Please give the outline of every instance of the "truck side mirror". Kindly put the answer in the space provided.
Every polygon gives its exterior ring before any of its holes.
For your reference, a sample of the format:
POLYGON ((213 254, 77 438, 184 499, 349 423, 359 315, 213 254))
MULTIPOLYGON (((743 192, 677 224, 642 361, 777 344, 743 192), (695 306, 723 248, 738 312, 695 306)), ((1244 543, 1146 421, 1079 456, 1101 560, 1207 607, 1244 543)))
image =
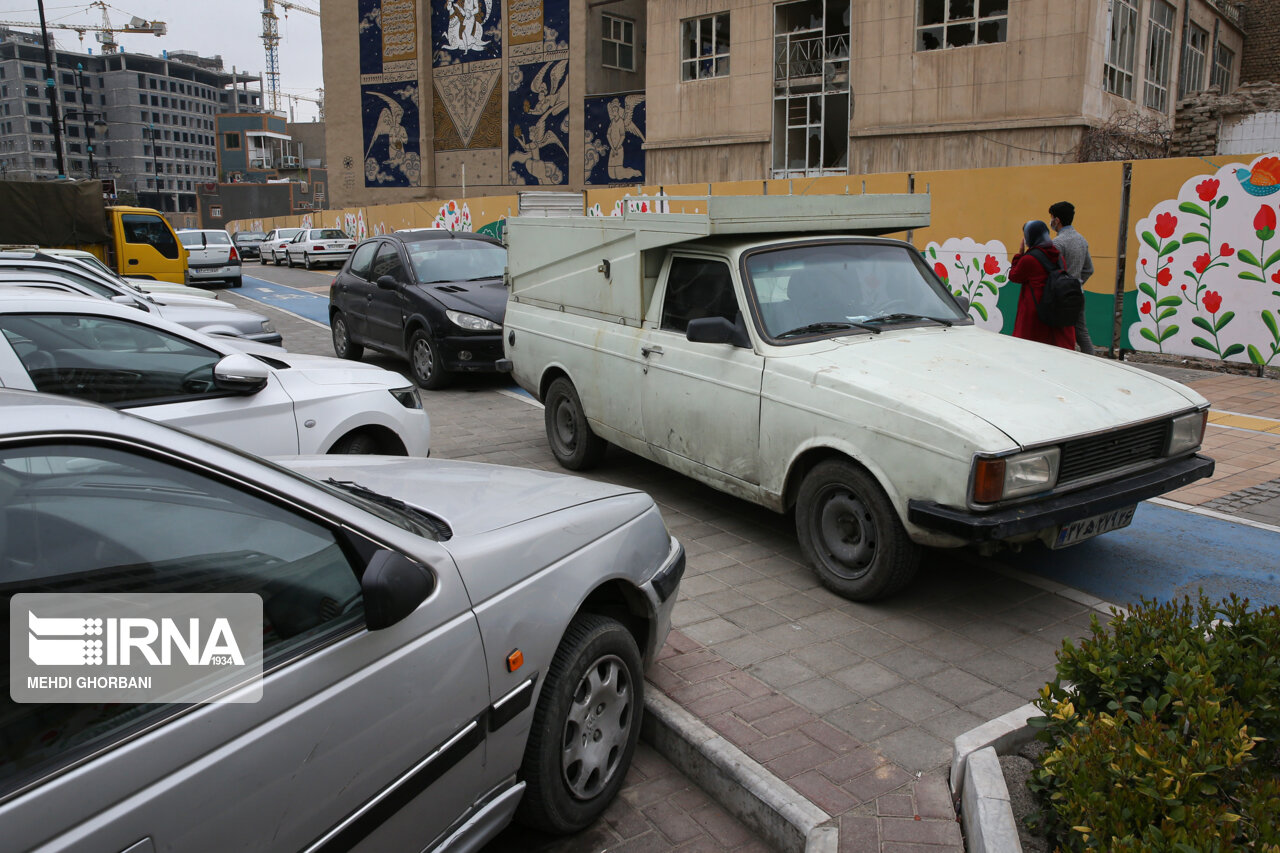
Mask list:
POLYGON ((731 322, 723 317, 708 317, 690 320, 687 326, 686 337, 690 342, 728 344, 741 348, 750 348, 750 340, 745 329, 742 325, 731 322))
POLYGON ((955 296, 954 298, 966 315, 968 314, 970 307, 970 300, 964 296, 955 296))

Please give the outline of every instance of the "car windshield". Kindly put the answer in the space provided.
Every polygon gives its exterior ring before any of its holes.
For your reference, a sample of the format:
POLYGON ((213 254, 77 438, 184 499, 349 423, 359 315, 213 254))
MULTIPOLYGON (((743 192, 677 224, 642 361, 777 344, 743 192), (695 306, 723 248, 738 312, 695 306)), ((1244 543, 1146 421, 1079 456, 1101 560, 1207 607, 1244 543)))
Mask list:
POLYGON ((928 274, 918 254, 906 246, 859 242, 836 242, 789 247, 751 253, 745 263, 749 288, 754 291, 765 333, 774 338, 813 334, 868 332, 896 323, 932 320, 947 325, 966 320, 965 314, 935 278, 928 274))
POLYGON ((319 240, 333 240, 350 239, 346 233, 341 230, 335 229, 323 229, 312 232, 312 239, 319 240))
POLYGON ((506 265, 506 249, 502 246, 476 240, 436 239, 406 243, 417 282, 424 283, 477 280, 503 277, 506 265))

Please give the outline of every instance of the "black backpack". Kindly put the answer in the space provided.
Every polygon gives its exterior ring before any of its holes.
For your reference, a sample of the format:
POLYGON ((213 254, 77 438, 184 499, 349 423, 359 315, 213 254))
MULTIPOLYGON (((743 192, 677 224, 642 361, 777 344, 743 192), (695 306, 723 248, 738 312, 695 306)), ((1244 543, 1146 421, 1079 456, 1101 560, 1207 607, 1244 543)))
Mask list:
POLYGON ((1029 252, 1036 258, 1044 269, 1047 277, 1041 298, 1037 301, 1032 290, 1032 299, 1038 317, 1043 324, 1052 327, 1064 327, 1073 326, 1077 323, 1084 305, 1082 282, 1068 273, 1062 266, 1055 267, 1050 264, 1046 255, 1039 249, 1033 249, 1029 252))

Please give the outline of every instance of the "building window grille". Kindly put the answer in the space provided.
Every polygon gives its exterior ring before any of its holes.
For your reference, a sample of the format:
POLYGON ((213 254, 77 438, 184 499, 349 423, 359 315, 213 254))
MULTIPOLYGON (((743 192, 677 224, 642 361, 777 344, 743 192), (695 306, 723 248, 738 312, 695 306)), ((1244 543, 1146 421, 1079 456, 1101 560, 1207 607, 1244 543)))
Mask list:
POLYGON ((632 20, 605 13, 601 15, 602 23, 602 63, 603 67, 627 71, 635 71, 635 39, 634 35, 635 25, 632 20))
POLYGON ((1214 63, 1209 88, 1216 89, 1225 94, 1231 90, 1231 84, 1235 55, 1233 51, 1219 43, 1214 47, 1214 63))
POLYGON ((799 0, 774 6, 774 98, 771 146, 772 152, 772 178, 782 178, 848 174, 850 75, 849 26, 842 15, 825 15, 827 4, 820 0, 799 0))
POLYGON ((1003 43, 1007 40, 1008 0, 917 0, 916 51, 924 51, 975 45, 1003 43))
POLYGON ((1144 87, 1144 106, 1162 112, 1167 112, 1169 104, 1169 79, 1171 64, 1175 10, 1173 6, 1163 0, 1152 0, 1149 12, 1146 75, 1144 87))
POLYGON ((1134 99, 1134 66, 1136 43, 1138 32, 1138 14, 1136 5, 1128 0, 1109 0, 1108 21, 1108 46, 1103 85, 1104 90, 1130 100, 1134 99))
POLYGON ((725 13, 686 20, 681 24, 682 42, 681 54, 682 66, 682 82, 724 76, 730 74, 730 15, 725 13))
POLYGON ((1182 65, 1179 77, 1179 99, 1184 98, 1188 95, 1202 90, 1205 82, 1205 72, 1207 59, 1208 31, 1194 24, 1190 24, 1186 32, 1182 55, 1182 65))

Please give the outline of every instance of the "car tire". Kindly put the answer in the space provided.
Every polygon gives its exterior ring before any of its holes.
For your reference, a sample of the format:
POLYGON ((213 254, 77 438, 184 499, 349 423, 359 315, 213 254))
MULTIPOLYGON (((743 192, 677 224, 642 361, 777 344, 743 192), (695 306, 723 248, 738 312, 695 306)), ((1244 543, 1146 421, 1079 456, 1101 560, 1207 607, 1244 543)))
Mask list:
POLYGON ((598 464, 607 449, 607 442, 594 434, 589 425, 576 390, 569 379, 562 377, 552 382, 545 397, 544 418, 548 443, 553 454, 561 466, 574 471, 588 470, 598 464))
POLYGON ((379 453, 381 449, 378 441, 370 434, 363 432, 356 432, 342 437, 329 450, 330 454, 366 455, 379 453))
POLYGON ((364 347, 353 342, 350 336, 349 328, 345 316, 340 312, 335 312, 331 319, 331 329, 333 348, 337 357, 350 360, 360 360, 363 355, 364 347))
POLYGON ((410 368, 414 381, 421 387, 428 390, 438 390, 448 385, 449 377, 443 366, 443 360, 439 349, 432 340, 429 330, 419 327, 411 337, 408 351, 410 368))
POLYGON ((285 253, 285 263, 288 268, 294 268, 294 263, 291 255, 287 250, 285 253))
POLYGON ((631 633, 616 620, 592 614, 580 614, 571 622, 553 658, 534 713, 520 773, 527 786, 517 816, 521 823, 544 832, 566 834, 580 831, 594 822, 616 796, 629 769, 639 734, 644 688, 641 656, 631 633))
POLYGON ((921 547, 910 540, 892 504, 880 486, 867 471, 847 460, 834 459, 819 463, 805 477, 798 492, 795 516, 798 540, 802 551, 824 586, 842 596, 855 601, 869 601, 889 596, 909 583, 918 571, 921 555, 921 547))
POLYGON ((272 254, 272 264, 275 266, 281 266, 281 261, 273 249, 272 254))
POLYGON ((313 265, 310 256, 304 252, 303 257, 303 265, 306 270, 313 270, 313 265))
POLYGON ((267 259, 264 254, 260 254, 259 259, 260 265, 267 265, 267 259))
POLYGON ((237 277, 230 280, 230 284, 232 288, 242 288, 242 277, 237 277))

